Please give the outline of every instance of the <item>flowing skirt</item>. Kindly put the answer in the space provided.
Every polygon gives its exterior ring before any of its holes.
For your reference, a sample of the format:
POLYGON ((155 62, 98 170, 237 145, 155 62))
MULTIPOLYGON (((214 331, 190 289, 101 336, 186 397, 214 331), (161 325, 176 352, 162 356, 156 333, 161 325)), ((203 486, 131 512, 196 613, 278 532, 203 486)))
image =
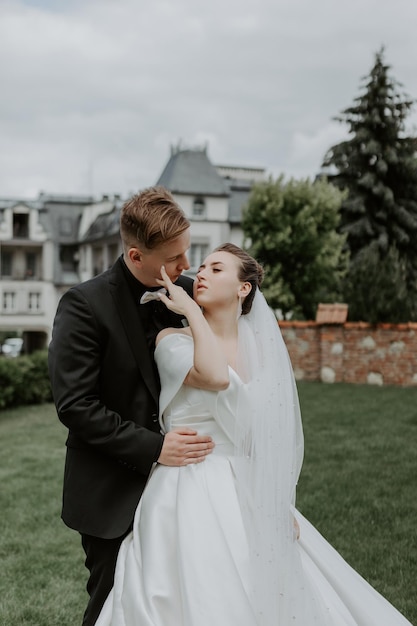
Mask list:
MULTIPOLYGON (((114 587, 101 612, 96 626, 257 626, 260 622, 253 612, 251 597, 250 558, 235 487, 232 461, 226 456, 211 455, 202 463, 179 468, 158 465, 152 473, 137 510, 132 533, 122 543, 116 567, 114 587)), ((306 519, 297 511, 296 515, 300 526, 300 540, 296 543, 304 580, 297 591, 303 617, 294 616, 291 626, 411 626, 409 622, 345 562, 342 558, 306 519)))

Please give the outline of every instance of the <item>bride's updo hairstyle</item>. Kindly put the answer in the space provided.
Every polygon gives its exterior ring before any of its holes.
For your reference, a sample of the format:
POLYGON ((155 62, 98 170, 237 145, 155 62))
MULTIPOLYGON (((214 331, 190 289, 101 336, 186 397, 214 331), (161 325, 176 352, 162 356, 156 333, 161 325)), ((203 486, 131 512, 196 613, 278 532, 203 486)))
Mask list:
POLYGON ((219 251, 227 252, 238 258, 240 262, 240 267, 238 277, 241 282, 249 282, 252 286, 250 293, 245 297, 242 303, 242 315, 248 314, 251 309, 253 300, 256 292, 256 288, 260 286, 263 280, 264 271, 261 265, 245 251, 239 247, 231 243, 226 243, 215 248, 214 252, 219 251))

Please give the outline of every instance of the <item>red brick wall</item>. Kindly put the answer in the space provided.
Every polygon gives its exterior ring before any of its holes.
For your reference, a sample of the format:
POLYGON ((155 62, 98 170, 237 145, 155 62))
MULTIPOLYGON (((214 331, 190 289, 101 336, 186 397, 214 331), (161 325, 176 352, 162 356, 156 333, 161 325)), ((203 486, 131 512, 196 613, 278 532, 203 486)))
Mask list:
POLYGON ((382 324, 374 326, 362 322, 341 324, 323 325, 312 322, 299 322, 283 321, 279 323, 293 366, 297 380, 379 384, 390 384, 408 386, 413 385, 417 386, 417 323, 399 324, 382 324))

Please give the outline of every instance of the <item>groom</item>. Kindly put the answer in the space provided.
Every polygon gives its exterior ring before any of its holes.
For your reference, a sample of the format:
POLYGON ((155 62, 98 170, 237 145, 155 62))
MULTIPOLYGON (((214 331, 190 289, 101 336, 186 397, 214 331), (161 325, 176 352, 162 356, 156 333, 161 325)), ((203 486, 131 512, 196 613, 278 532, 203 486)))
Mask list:
POLYGON ((62 297, 57 309, 49 351, 49 370, 54 400, 59 418, 68 429, 67 450, 64 478, 62 518, 67 525, 80 533, 90 575, 87 586, 90 598, 84 617, 83 626, 93 626, 113 583, 115 565, 120 544, 131 528, 136 508, 154 462, 174 466, 200 462, 210 453, 214 445, 210 437, 200 436, 190 428, 161 435, 158 419, 159 380, 153 358, 155 336, 162 327, 182 325, 182 319, 148 294, 157 287, 162 264, 172 280, 192 294, 192 279, 180 276, 189 266, 186 253, 190 245, 189 222, 169 192, 162 187, 148 188, 127 201, 121 210, 120 229, 124 252, 111 269, 67 291, 62 297))

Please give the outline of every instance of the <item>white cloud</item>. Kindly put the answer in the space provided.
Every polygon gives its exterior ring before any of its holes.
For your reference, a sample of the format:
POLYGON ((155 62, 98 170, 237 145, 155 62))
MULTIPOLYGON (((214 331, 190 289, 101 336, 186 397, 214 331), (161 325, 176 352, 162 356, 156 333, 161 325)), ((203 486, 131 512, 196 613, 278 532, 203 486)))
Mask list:
POLYGON ((351 0, 349 7, 333 0, 281 0, 237 0, 204 2, 200 0, 156 0, 147 3, 136 0, 69 0, 65 2, 46 0, 3 0, 0 4, 0 58, 0 78, 3 96, 0 102, 0 195, 33 196, 39 191, 86 193, 128 193, 155 182, 168 159, 170 146, 181 140, 188 146, 208 143, 210 159, 215 162, 264 166, 272 172, 314 177, 325 153, 344 129, 331 119, 352 102, 360 87, 360 78, 370 71, 376 51, 385 43, 387 61, 406 92, 417 98, 417 76, 415 72, 417 3, 399 0, 393 5, 375 0, 351 0))

